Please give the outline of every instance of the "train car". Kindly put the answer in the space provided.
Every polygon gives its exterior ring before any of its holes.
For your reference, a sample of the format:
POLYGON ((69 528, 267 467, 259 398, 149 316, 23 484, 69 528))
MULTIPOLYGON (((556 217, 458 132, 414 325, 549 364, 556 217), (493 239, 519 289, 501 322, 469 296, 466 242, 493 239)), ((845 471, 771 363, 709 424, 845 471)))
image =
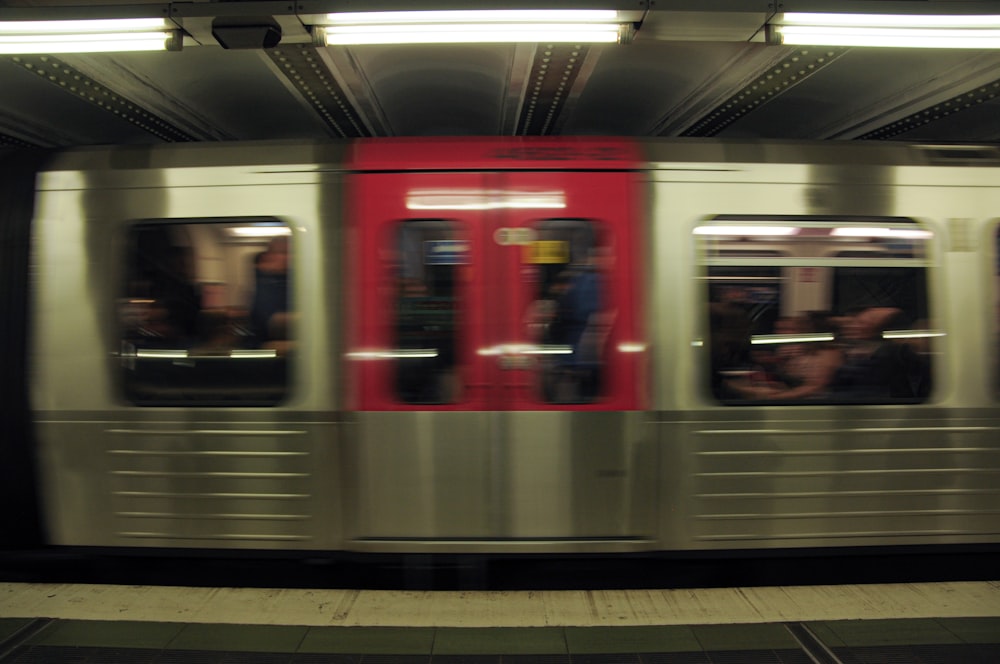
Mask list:
POLYGON ((47 543, 59 546, 427 553, 605 553, 1000 543, 1000 381, 998 377, 1000 154, 993 148, 584 138, 368 139, 344 144, 266 143, 77 149, 46 155, 35 168, 22 154, 6 156, 4 272, 5 428, 9 499, 47 543))

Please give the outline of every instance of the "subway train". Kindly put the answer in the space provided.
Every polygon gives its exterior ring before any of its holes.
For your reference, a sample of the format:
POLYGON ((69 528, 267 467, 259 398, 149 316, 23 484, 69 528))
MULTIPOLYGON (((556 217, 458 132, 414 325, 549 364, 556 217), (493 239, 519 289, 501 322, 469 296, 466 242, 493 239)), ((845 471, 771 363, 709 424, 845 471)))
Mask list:
POLYGON ((2 153, 2 312, 5 536, 70 547, 429 554, 544 554, 798 550, 816 548, 1000 544, 1000 261, 1000 151, 996 147, 613 138, 448 138, 76 148, 42 153, 12 149, 2 153))

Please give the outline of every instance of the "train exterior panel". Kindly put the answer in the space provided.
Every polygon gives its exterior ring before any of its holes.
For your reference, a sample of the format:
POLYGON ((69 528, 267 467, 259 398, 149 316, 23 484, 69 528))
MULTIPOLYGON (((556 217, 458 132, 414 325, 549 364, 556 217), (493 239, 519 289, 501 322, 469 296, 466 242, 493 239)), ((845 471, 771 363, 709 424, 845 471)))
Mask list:
POLYGON ((662 150, 651 169, 654 320, 651 335, 656 340, 654 410, 660 423, 661 478, 674 474, 677 484, 664 483, 660 530, 663 548, 742 548, 995 541, 997 428, 994 311, 989 286, 995 283, 995 168, 953 168, 916 163, 921 153, 887 147, 860 151, 849 146, 773 146, 756 150, 698 144, 662 150), (846 310, 855 305, 829 290, 849 285, 829 282, 854 278, 858 305, 902 305, 915 310, 896 337, 909 337, 928 366, 907 378, 917 385, 908 394, 871 396, 833 394, 819 398, 733 400, 712 386, 713 346, 722 346, 718 325, 705 307, 718 307, 724 287, 741 291, 742 306, 788 315, 794 309, 846 310), (855 229, 899 228, 898 239, 874 252, 870 236, 863 243, 829 235, 851 224, 855 229), (794 250, 777 230, 811 231, 813 247, 800 238, 794 250), (697 234, 724 226, 748 226, 746 235, 727 229, 725 235, 697 234), (912 250, 907 234, 925 245, 919 253, 912 250))
POLYGON ((564 552, 741 549, 998 542, 1000 423, 997 407, 999 166, 990 150, 941 150, 909 146, 599 139, 413 139, 363 141, 345 145, 279 144, 80 150, 61 154, 39 174, 32 234, 30 397, 45 525, 51 542, 59 545, 441 552, 564 552))
MULTIPOLYGON (((338 548, 342 542, 340 483, 330 478, 340 476, 339 367, 329 350, 340 342, 338 291, 326 288, 343 277, 326 257, 341 253, 336 219, 342 193, 337 159, 310 148, 243 147, 214 155, 200 151, 96 152, 68 155, 42 177, 35 225, 34 402, 48 531, 54 543, 80 545, 287 548, 338 548), (159 328, 152 300, 161 299, 181 311, 186 303, 169 283, 137 283, 182 278, 182 270, 198 277, 204 291, 227 280, 225 264, 244 261, 240 243, 223 232, 231 226, 268 228, 267 223, 292 230, 296 263, 309 266, 310 277, 292 283, 297 308, 311 313, 296 322, 295 338, 305 352, 289 357, 279 399, 261 393, 272 357, 214 357, 174 331, 159 328), (188 254, 185 266, 167 265, 182 247, 188 254)), ((239 293, 216 293, 215 309, 235 308, 239 293)))

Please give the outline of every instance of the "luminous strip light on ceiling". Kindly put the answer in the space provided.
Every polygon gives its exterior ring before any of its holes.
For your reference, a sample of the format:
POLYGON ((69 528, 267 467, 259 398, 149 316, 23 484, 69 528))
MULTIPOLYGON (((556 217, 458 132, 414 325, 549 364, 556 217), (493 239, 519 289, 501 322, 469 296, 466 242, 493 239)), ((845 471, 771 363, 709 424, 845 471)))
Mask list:
POLYGON ((153 18, 131 19, 71 20, 41 21, 0 21, 0 54, 38 54, 173 50, 179 50, 181 44, 180 31, 172 30, 166 20, 153 18))
POLYGON ((1000 15, 912 15, 801 13, 784 13, 768 25, 774 42, 791 45, 861 46, 888 47, 988 49, 1000 48, 1000 15))
POLYGON ((318 37, 327 45, 464 43, 519 43, 530 42, 617 43, 627 40, 631 25, 624 23, 615 10, 462 10, 457 11, 365 12, 327 14, 324 24, 316 28, 318 37))

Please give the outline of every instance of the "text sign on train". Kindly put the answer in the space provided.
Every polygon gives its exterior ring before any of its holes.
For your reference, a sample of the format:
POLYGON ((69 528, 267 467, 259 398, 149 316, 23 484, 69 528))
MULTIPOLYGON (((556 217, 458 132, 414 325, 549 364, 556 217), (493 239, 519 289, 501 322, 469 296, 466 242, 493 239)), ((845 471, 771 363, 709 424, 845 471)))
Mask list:
POLYGON ((554 240, 536 240, 524 246, 524 262, 531 264, 564 264, 569 263, 570 255, 568 243, 564 241, 554 240))
POLYGON ((493 236, 496 243, 501 246, 524 246, 529 245, 536 240, 537 234, 535 230, 531 228, 514 227, 510 228, 504 228, 496 229, 493 236))
POLYGON ((468 242, 460 240, 429 240, 424 242, 424 264, 429 265, 463 265, 468 263, 468 242))

